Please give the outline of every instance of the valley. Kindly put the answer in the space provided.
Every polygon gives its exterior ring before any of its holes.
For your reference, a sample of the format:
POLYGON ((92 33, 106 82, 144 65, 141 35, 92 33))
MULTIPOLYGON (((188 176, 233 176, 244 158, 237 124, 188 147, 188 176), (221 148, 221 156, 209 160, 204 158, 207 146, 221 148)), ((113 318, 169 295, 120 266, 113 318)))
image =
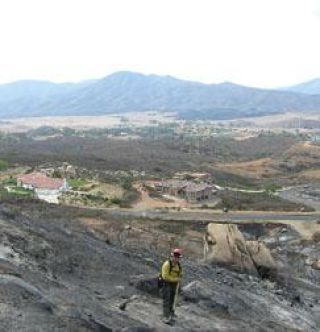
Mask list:
POLYGON ((268 331, 317 331, 320 325, 319 282, 319 258, 320 211, 317 193, 320 148, 312 139, 313 132, 234 127, 230 124, 190 121, 182 122, 153 114, 143 115, 146 122, 135 122, 139 117, 114 118, 119 122, 107 123, 100 118, 69 121, 70 127, 60 127, 66 119, 38 119, 34 122, 26 120, 24 129, 14 120, 1 134, 0 157, 1 163, 0 218, 2 231, 0 249, 0 283, 6 291, 1 293, 1 328, 6 330, 107 331, 236 331, 243 330, 268 331), (180 318, 173 327, 166 327, 161 320, 161 307, 156 278, 159 265, 173 247, 183 247, 185 275, 177 311, 180 318), (65 179, 67 186, 52 202, 42 191, 22 189, 19 184, 28 174, 36 179, 41 173, 50 182, 65 179), (216 238, 217 245, 205 242, 205 233, 216 238), (220 242, 224 232, 229 240, 220 242), (247 251, 239 256, 241 250, 247 251))

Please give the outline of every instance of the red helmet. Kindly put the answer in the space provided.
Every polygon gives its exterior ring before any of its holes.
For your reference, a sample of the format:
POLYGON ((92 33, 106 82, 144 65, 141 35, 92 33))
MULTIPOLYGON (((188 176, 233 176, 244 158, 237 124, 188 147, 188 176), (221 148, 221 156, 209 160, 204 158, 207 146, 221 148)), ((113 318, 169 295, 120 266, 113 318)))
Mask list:
POLYGON ((182 250, 179 248, 177 248, 173 250, 171 254, 173 256, 182 257, 182 250))

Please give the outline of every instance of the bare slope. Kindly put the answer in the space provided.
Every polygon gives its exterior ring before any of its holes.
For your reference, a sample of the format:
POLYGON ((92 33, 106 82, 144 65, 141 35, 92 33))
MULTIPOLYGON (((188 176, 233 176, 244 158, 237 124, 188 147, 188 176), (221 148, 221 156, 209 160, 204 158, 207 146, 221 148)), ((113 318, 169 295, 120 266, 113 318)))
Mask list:
MULTIPOLYGON (((127 245, 119 239, 108 240, 105 235, 113 231, 110 225, 121 224, 121 220, 114 220, 106 214, 99 222, 104 223, 104 232, 99 232, 81 223, 70 210, 64 210, 41 203, 20 201, 17 206, 22 210, 18 212, 14 205, 0 206, 1 213, 0 220, 1 229, 0 256, 0 330, 31 331, 161 331, 317 331, 319 327, 318 315, 319 311, 318 297, 319 289, 313 283, 311 292, 301 286, 299 290, 304 292, 304 299, 297 298, 297 292, 286 286, 262 281, 257 278, 208 264, 202 264, 187 256, 184 261, 185 273, 183 293, 177 310, 179 318, 174 328, 169 327, 160 322, 161 301, 155 294, 155 276, 166 251, 161 251, 162 258, 143 241, 135 241, 127 245)), ((153 235, 150 227, 149 238, 153 235)), ((86 213, 94 215, 94 210, 86 213)))

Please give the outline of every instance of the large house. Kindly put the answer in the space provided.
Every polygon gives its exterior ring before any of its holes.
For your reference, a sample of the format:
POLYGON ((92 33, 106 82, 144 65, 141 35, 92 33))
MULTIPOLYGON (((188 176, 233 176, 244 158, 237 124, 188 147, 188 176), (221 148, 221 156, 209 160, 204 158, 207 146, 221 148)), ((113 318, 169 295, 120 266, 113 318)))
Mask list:
POLYGON ((184 195, 184 190, 187 186, 189 182, 188 181, 176 180, 165 180, 167 181, 162 181, 155 184, 155 188, 163 193, 174 196, 184 195))
POLYGON ((195 184, 197 183, 190 183, 185 189, 185 195, 187 200, 192 202, 196 202, 204 200, 208 200, 212 199, 212 196, 214 187, 210 185, 203 183, 195 184))
POLYGON ((49 178, 46 174, 39 172, 35 172, 27 174, 21 175, 17 177, 17 186, 32 190, 34 191, 38 198, 43 199, 49 202, 53 202, 57 203, 57 196, 59 195, 68 188, 67 184, 66 179, 54 178, 49 178))
POLYGON ((169 195, 182 197, 191 202, 197 202, 205 200, 211 200, 216 188, 212 185, 204 183, 195 183, 190 181, 174 180, 165 180, 167 181, 162 181, 155 183, 155 189, 169 195))

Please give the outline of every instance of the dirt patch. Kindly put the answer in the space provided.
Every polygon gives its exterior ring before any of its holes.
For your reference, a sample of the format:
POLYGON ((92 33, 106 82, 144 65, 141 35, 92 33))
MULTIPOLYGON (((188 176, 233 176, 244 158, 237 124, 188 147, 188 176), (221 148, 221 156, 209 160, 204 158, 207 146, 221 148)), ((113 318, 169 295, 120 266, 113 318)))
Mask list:
POLYGON ((140 198, 133 206, 134 209, 141 210, 160 208, 183 208, 188 206, 188 204, 184 199, 180 199, 175 197, 170 197, 170 199, 164 197, 160 197, 154 198, 150 196, 148 191, 142 186, 142 185, 138 184, 134 186, 136 190, 140 193, 140 198))
POLYGON ((197 203, 191 203, 186 200, 185 199, 169 195, 161 195, 161 193, 155 192, 151 192, 141 184, 137 184, 133 187, 140 193, 140 199, 131 207, 137 210, 160 209, 174 209, 178 210, 183 209, 191 209, 204 208, 208 207, 213 208, 220 200, 215 197, 211 200, 207 200, 197 203))

